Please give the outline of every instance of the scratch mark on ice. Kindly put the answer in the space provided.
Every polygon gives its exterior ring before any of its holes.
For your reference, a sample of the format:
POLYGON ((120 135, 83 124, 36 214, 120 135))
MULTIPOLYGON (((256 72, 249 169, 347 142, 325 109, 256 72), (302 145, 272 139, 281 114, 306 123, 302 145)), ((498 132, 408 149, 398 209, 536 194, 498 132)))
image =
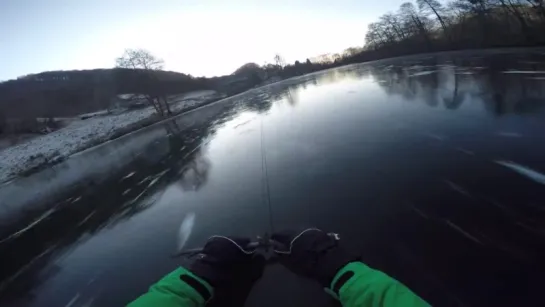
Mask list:
POLYGON ((409 205, 413 211, 419 215, 420 216, 426 219, 427 219, 431 218, 428 216, 423 212, 417 208, 411 205, 409 205))
POLYGON ((538 183, 543 184, 545 185, 545 175, 539 172, 511 161, 507 161, 499 160, 494 162, 496 163, 502 165, 538 183))
POLYGON ((236 129, 251 122, 253 119, 249 119, 251 120, 248 120, 233 127, 235 128, 232 129, 236 129))
POLYGON ((435 73, 437 72, 435 71, 420 71, 422 72, 418 72, 411 74, 409 74, 408 77, 412 77, 428 75, 435 73))
POLYGON ((135 175, 136 173, 137 172, 132 172, 130 173, 121 179, 122 181, 131 177, 135 175))
POLYGON ((465 189, 451 181, 447 180, 444 180, 445 183, 453 190, 470 198, 472 198, 471 194, 465 190, 465 189))
POLYGON ((456 150, 457 150, 468 155, 473 155, 471 156, 475 155, 475 153, 469 150, 459 147, 457 147, 456 150))
POLYGON ((152 177, 148 176, 144 178, 144 179, 137 183, 137 185, 139 185, 147 181, 152 177))
POLYGON ((146 188, 147 189, 149 188, 157 182, 160 178, 160 177, 153 179, 148 185, 146 188))
POLYGON ((95 213, 94 210, 93 212, 86 216, 85 219, 78 223, 78 226, 81 226, 82 225, 90 219, 95 213))
POLYGON ((45 219, 56 210, 52 209, 47 211, 27 226, 24 228, 16 232, 1 240, 0 239, 0 244, 6 241, 10 240, 19 236, 33 227, 45 219))
POLYGON ((79 291, 65 306, 65 307, 69 307, 73 306, 78 299, 79 299, 80 295, 79 291))
POLYGON ((75 203, 79 201, 79 199, 80 201, 82 197, 80 196, 75 199, 76 200, 71 201, 71 203, 75 203))
MULTIPOLYGON (((131 205, 135 203, 137 201, 144 195, 147 190, 148 189, 144 189, 142 192, 133 199, 127 203, 127 205, 131 205)), ((124 206, 126 206, 125 204, 124 206)))
POLYGON ((504 74, 545 74, 545 71, 523 71, 513 70, 509 70, 507 71, 503 71, 504 74))
POLYGON ((448 220, 445 220, 446 224, 457 231, 463 235, 467 238, 477 243, 482 244, 484 244, 483 243, 473 236, 465 231, 455 224, 448 220))
POLYGON ((201 143, 189 152, 183 156, 184 159, 188 156, 196 151, 204 145, 206 144, 202 143, 201 143))
POLYGON ((513 138, 518 137, 522 137, 522 135, 518 133, 514 132, 498 132, 497 135, 503 137, 509 137, 513 138))
POLYGON ((26 264, 14 274, 0 282, 0 291, 1 291, 9 284, 17 278, 33 265, 33 264, 45 255, 49 253, 55 249, 57 245, 53 245, 48 248, 43 252, 37 256, 35 257, 26 264))
POLYGON ((445 137, 435 134, 429 133, 423 133, 423 135, 440 141, 444 141, 445 137))

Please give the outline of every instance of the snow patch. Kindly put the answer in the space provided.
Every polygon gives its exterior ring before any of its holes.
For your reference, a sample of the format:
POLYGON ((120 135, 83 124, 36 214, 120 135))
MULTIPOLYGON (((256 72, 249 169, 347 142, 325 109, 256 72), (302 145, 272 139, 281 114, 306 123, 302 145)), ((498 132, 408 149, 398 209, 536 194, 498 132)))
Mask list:
MULTIPOLYGON (((144 109, 137 110, 115 115, 97 116, 83 120, 74 120, 67 127, 39 137, 31 139, 26 142, 10 147, 0 151, 0 182, 4 182, 21 173, 30 170, 46 163, 54 163, 91 146, 109 140, 119 130, 151 117, 156 113, 152 106, 144 109)), ((180 101, 178 97, 176 103, 171 103, 172 112, 178 112, 190 107, 204 103, 214 91, 201 91, 197 93, 190 93, 193 100, 189 101, 180 101), (203 92, 208 95, 203 97, 203 92)))

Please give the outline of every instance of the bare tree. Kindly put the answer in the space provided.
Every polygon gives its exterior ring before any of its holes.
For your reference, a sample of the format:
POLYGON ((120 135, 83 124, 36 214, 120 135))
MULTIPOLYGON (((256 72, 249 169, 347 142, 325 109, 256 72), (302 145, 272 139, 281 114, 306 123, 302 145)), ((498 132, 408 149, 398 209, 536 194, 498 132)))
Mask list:
POLYGON ((446 24, 441 14, 441 13, 443 9, 442 4, 437 0, 417 0, 417 3, 419 8, 423 13, 428 14, 433 13, 436 17, 440 24, 443 30, 444 34, 448 37, 447 29, 446 24))
POLYGON ((385 31, 390 40, 395 41, 401 40, 406 38, 407 36, 403 30, 401 23, 397 15, 391 13, 387 13, 380 17, 380 23, 382 24, 385 31))
POLYGON ((545 1, 543 0, 527 0, 525 1, 529 2, 532 7, 538 14, 543 21, 545 21, 545 1))
POLYGON ((360 48, 354 47, 349 47, 343 51, 343 56, 345 57, 349 57, 357 55, 360 51, 361 53, 361 46, 360 48))
POLYGON ((519 23, 521 27, 522 31, 526 37, 527 40, 531 42, 534 40, 530 27, 527 21, 527 16, 525 13, 527 10, 526 6, 517 0, 497 0, 497 5, 504 9, 508 15, 511 14, 519 23))
POLYGON ((481 27, 481 35, 484 42, 489 32, 489 26, 488 22, 489 16, 491 9, 490 0, 454 0, 452 6, 457 8, 466 14, 470 14, 474 15, 477 19, 481 27))
POLYGON ((368 31, 365 38, 367 46, 372 48, 375 49, 379 48, 381 45, 385 45, 388 41, 383 33, 381 25, 377 22, 373 23, 368 24, 368 31))
POLYGON ((279 53, 275 54, 274 59, 274 63, 275 61, 276 65, 282 68, 285 66, 285 61, 283 57, 279 54, 277 54, 279 53))
POLYGON ((154 70, 159 70, 163 69, 164 64, 163 60, 158 58, 153 55, 148 51, 143 49, 126 49, 123 55, 116 59, 117 67, 133 69, 154 70))
POLYGON ((164 64, 163 60, 159 59, 149 52, 143 49, 126 49, 123 55, 116 59, 116 67, 135 70, 139 72, 140 82, 142 82, 140 89, 142 93, 138 93, 145 97, 146 101, 153 106, 159 115, 163 116, 172 114, 168 103, 167 96, 163 90, 161 82, 155 72, 161 70, 164 64))
POLYGON ((428 30, 426 26, 426 23, 423 17, 419 15, 414 6, 411 2, 404 2, 400 7, 400 15, 403 21, 408 25, 412 24, 414 27, 408 26, 409 28, 413 28, 415 33, 419 33, 424 37, 428 44, 431 44, 429 35, 428 30))

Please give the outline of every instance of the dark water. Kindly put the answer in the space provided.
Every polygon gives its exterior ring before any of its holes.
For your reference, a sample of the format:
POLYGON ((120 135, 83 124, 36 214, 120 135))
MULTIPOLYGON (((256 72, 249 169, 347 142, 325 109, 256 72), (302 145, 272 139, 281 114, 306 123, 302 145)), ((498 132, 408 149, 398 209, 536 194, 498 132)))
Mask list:
MULTIPOLYGON (((479 53, 416 57, 346 67, 292 79, 222 101, 78 155, 53 168, 0 187, 0 228, 1 306, 120 306, 137 297, 153 282, 176 267, 182 260, 169 257, 176 251, 180 224, 188 214, 196 218, 186 247, 197 247, 211 234, 257 236, 273 229, 314 226, 340 233, 348 248, 361 252, 363 260, 402 281, 432 304, 444 306, 540 306, 545 252, 545 51, 522 53, 479 53)), ((318 286, 272 266, 254 290, 247 304, 252 306, 333 305, 318 286)))

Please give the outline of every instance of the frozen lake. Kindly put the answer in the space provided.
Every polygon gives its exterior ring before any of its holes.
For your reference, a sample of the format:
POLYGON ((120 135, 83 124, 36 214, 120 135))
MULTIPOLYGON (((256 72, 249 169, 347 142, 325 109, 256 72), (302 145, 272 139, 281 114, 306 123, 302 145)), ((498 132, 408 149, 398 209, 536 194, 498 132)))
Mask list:
MULTIPOLYGON (((530 53, 458 53, 405 58, 348 66, 291 79, 229 98, 79 154, 50 169, 0 186, 0 306, 122 306, 145 291, 148 286, 182 262, 171 257, 181 243, 186 247, 198 247, 211 235, 218 234, 254 237, 273 230, 311 225, 339 233, 348 248, 361 252, 363 261, 399 279, 435 306, 531 306, 539 302, 545 259, 545 52, 535 50, 530 53)), ((281 268, 271 266, 248 300, 250 306, 328 306, 332 304, 318 286, 296 278, 281 268)))

